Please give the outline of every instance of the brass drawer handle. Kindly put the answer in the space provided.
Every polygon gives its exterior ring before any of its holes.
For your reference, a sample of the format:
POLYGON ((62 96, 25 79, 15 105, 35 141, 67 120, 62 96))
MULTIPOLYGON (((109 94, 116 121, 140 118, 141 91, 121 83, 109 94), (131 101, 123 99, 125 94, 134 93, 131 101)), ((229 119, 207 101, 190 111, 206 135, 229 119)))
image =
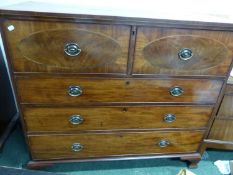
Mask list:
POLYGON ((74 96, 73 97, 82 95, 82 90, 80 86, 70 86, 68 89, 68 93, 70 96, 74 96))
POLYGON ((168 146, 170 143, 169 141, 165 139, 161 139, 158 144, 159 146, 159 147, 163 148, 168 146))
POLYGON ((64 52, 69 56, 77 56, 81 53, 81 49, 79 45, 76 43, 69 43, 65 44, 64 48, 64 52))
POLYGON ((191 49, 187 48, 184 48, 179 51, 178 55, 180 59, 185 61, 191 59, 193 55, 193 53, 191 49))
POLYGON ((165 114, 164 117, 164 121, 168 123, 170 123, 176 120, 176 116, 174 114, 168 113, 170 114, 165 114))
POLYGON ((69 122, 74 125, 78 125, 83 123, 84 120, 81 115, 76 114, 71 116, 70 117, 69 122))
POLYGON ((78 152, 82 150, 83 149, 83 145, 82 145, 79 143, 73 143, 71 147, 71 148, 74 152, 78 152))
POLYGON ((173 96, 178 96, 182 95, 183 91, 184 92, 182 88, 178 86, 175 86, 170 89, 170 94, 173 96))

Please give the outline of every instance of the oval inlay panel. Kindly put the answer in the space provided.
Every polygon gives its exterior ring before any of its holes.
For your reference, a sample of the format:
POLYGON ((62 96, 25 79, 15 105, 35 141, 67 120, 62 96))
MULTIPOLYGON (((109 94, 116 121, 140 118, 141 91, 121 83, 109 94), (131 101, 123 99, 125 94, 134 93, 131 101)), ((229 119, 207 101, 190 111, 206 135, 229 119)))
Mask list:
POLYGON ((166 69, 172 69, 189 71, 198 70, 209 68, 216 66, 226 59, 228 54, 228 49, 221 43, 216 40, 199 36, 183 35, 173 36, 162 38, 158 40, 154 41, 149 44, 143 49, 143 53, 145 58, 148 62, 154 66, 166 69), (188 48, 192 50, 193 56, 188 60, 181 60, 178 55, 179 51, 183 48, 188 48))
POLYGON ((60 67, 65 68, 76 68, 80 69, 85 68, 91 68, 100 66, 107 63, 114 62, 121 54, 121 49, 119 44, 113 39, 107 36, 101 34, 88 31, 84 30, 71 29, 61 30, 50 30, 38 32, 31 35, 21 40, 18 46, 19 49, 25 58, 36 63, 41 64, 48 66, 60 67), (64 51, 64 47, 68 43, 76 43, 80 46, 81 50, 80 54, 76 56, 68 56, 64 51))

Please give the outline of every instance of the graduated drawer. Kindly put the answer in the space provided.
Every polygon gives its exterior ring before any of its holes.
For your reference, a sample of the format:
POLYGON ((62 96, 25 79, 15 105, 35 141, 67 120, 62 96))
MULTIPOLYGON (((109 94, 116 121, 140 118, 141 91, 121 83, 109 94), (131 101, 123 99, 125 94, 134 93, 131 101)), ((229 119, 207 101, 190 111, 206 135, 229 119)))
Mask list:
POLYGON ((180 29, 159 28, 149 27, 138 27, 137 34, 137 38, 135 50, 135 60, 133 70, 133 74, 154 74, 177 75, 215 75, 226 76, 233 56, 232 50, 233 50, 233 32, 213 31, 202 30, 180 29))
POLYGON ((45 21, 7 20, 4 23, 7 44, 14 72, 63 72, 67 73, 71 72, 80 73, 125 73, 126 71, 128 55, 130 28, 129 26, 115 25, 110 25, 88 24, 45 21), (15 26, 13 31, 6 30, 9 26, 15 26))
POLYGON ((21 104, 22 103, 48 103, 52 104, 56 103, 69 104, 88 103, 111 102, 111 103, 116 102, 167 102, 174 103, 179 102, 202 103, 215 103, 222 86, 222 81, 217 80, 195 79, 191 80, 187 79, 114 79, 88 78, 62 77, 54 76, 46 77, 28 76, 22 77, 16 77, 16 84, 21 104))
POLYGON ((31 107, 23 106, 23 112, 25 124, 28 132, 46 132, 59 131, 63 132, 68 131, 97 130, 109 130, 132 129, 147 129, 170 128, 201 128, 205 127, 207 123, 212 110, 212 107, 192 106, 154 106, 150 107, 146 106, 142 107, 127 107, 129 106, 121 107, 64 107, 60 108, 50 107, 31 107))
POLYGON ((109 133, 97 133, 93 134, 89 133, 84 134, 58 135, 39 135, 29 136, 29 142, 32 155, 33 159, 51 159, 74 158, 82 158, 99 157, 103 157, 125 155, 141 155, 150 154, 175 153, 196 152, 201 141, 203 136, 203 131, 193 131, 171 132, 157 132, 143 132, 109 133))

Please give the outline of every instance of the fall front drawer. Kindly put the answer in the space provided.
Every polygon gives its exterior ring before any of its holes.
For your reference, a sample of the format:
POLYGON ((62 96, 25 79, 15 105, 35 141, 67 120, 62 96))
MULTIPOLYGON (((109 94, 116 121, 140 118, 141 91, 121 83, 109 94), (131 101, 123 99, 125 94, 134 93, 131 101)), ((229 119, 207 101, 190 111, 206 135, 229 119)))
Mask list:
POLYGON ((83 78, 61 77, 46 77, 28 76, 26 77, 16 76, 16 84, 21 103, 53 103, 70 104, 85 103, 108 102, 174 102, 206 103, 215 103, 222 86, 222 81, 216 80, 204 80, 206 79, 199 80, 195 79, 191 80, 187 79, 111 79, 91 78, 87 79, 83 78))
POLYGON ((6 40, 8 44, 10 53, 12 60, 14 72, 60 72, 91 73, 126 73, 128 55, 130 26, 112 25, 89 24, 73 23, 66 23, 38 21, 24 20, 7 20, 3 23, 5 27, 14 26, 14 30, 6 32, 6 40))
POLYGON ((50 159, 75 158, 105 157, 111 156, 128 155, 152 154, 173 153, 180 153, 193 152, 197 151, 197 149, 203 136, 203 131, 193 131, 171 132, 155 132, 148 132, 108 133, 91 134, 91 133, 82 134, 60 135, 41 135, 29 136, 29 142, 33 159, 37 160, 50 159))
POLYGON ((129 106, 121 107, 64 107, 60 108, 52 107, 28 107, 23 105, 22 109, 23 111, 24 119, 28 133, 35 132, 43 132, 58 131, 62 132, 69 131, 96 130, 108 130, 131 129, 141 129, 176 128, 205 128, 212 110, 212 107, 198 106, 155 106, 127 107, 129 106))

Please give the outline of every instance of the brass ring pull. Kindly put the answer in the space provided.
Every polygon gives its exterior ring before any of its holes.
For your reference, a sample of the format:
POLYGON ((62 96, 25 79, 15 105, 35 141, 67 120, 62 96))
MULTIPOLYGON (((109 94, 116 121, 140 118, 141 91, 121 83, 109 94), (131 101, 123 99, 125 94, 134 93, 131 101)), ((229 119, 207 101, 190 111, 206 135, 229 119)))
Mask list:
POLYGON ((184 48, 179 51, 178 55, 180 59, 185 61, 191 59, 193 55, 193 53, 191 49, 187 48, 184 48))
POLYGON ((82 145, 79 143, 73 143, 71 147, 71 148, 74 152, 78 152, 82 150, 83 149, 83 145, 82 145))
POLYGON ((69 122, 74 125, 78 125, 83 123, 84 120, 81 115, 76 114, 71 116, 70 117, 69 122))
POLYGON ((164 121, 168 123, 170 123, 176 120, 176 116, 174 114, 168 113, 170 114, 165 114, 164 117, 164 121))
POLYGON ((173 96, 178 96, 182 95, 183 91, 184 92, 182 88, 178 86, 175 86, 170 89, 170 94, 173 96))
POLYGON ((165 139, 161 139, 158 144, 159 146, 159 147, 163 148, 168 146, 170 143, 169 141, 165 139))
POLYGON ((70 86, 68 89, 68 93, 70 96, 74 96, 73 97, 82 95, 82 90, 80 86, 70 86))
POLYGON ((64 48, 64 52, 69 56, 77 56, 81 53, 81 49, 77 43, 68 43, 66 44, 65 44, 64 48))

